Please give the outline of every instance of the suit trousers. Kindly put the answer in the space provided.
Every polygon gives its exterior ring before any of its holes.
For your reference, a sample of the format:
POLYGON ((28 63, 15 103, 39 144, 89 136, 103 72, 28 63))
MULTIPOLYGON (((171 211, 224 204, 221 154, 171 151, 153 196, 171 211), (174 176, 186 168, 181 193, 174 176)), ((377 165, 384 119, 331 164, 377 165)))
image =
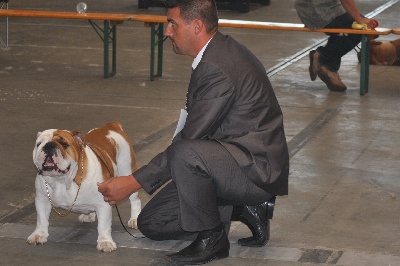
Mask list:
POLYGON ((218 141, 212 140, 194 139, 196 140, 179 140, 173 143, 167 148, 168 166, 172 181, 167 184, 145 205, 138 218, 138 228, 147 237, 154 240, 192 240, 196 237, 197 232, 212 229, 223 223, 225 228, 229 228, 234 205, 258 205, 268 200, 273 196, 255 185, 241 169, 231 154, 218 141))
MULTIPOLYGON (((345 35, 328 33, 329 37, 326 45, 318 47, 317 50, 320 54, 320 63, 335 71, 339 70, 341 63, 341 58, 346 54, 356 47, 356 46, 361 40, 361 35, 357 34, 351 34, 345 35)), ((352 24, 355 20, 347 13, 346 13, 336 18, 324 28, 352 28, 352 24)))

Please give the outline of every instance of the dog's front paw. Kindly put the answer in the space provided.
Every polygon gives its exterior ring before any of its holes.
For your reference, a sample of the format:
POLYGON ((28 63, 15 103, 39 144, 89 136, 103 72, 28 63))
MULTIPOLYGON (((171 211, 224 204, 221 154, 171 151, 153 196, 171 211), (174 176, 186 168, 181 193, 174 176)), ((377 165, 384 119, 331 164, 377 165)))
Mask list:
POLYGON ((137 219, 131 218, 128 222, 128 226, 133 229, 137 229, 138 228, 137 223, 137 219))
POLYGON ((117 247, 115 242, 113 241, 99 241, 97 245, 97 250, 105 252, 111 252, 115 250, 116 250, 117 247))
POLYGON ((95 221, 96 219, 96 214, 94 213, 89 213, 88 215, 84 214, 81 214, 78 218, 79 222, 83 223, 87 222, 85 223, 91 223, 95 221))
POLYGON ((36 231, 36 230, 28 237, 27 242, 30 244, 43 244, 47 242, 48 233, 47 233, 43 231, 36 231))

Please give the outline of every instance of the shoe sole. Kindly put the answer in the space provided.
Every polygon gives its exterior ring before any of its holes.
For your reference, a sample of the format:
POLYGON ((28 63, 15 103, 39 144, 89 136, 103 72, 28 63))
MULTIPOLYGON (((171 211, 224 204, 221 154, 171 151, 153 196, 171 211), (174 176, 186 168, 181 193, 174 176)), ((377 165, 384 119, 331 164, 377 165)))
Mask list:
POLYGON ((238 242, 238 243, 240 246, 249 247, 261 247, 266 246, 267 242, 268 244, 269 239, 266 240, 262 242, 255 242, 257 241, 251 242, 246 242, 246 239, 242 240, 243 239, 239 239, 238 242), (241 240, 243 241, 240 241, 241 240))
POLYGON ((329 77, 329 75, 322 71, 321 70, 318 74, 318 76, 327 86, 330 91, 339 92, 343 92, 347 90, 347 87, 344 87, 338 86, 332 83, 329 77))
POLYGON ((198 262, 184 262, 172 260, 169 256, 165 256, 164 259, 167 263, 171 263, 175 266, 182 265, 199 265, 206 264, 212 261, 217 260, 223 259, 229 257, 229 251, 226 253, 222 253, 215 256, 206 261, 198 262))

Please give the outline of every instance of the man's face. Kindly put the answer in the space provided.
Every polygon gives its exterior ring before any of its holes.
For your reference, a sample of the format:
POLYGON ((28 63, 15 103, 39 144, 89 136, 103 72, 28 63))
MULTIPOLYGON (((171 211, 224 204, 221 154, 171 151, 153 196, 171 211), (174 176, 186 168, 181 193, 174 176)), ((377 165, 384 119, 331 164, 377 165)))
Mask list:
POLYGON ((194 46, 195 38, 195 27, 193 21, 188 24, 180 17, 180 8, 169 8, 167 14, 168 23, 164 33, 172 42, 174 52, 178 54, 184 55, 188 55, 194 57, 197 55, 194 51, 195 45, 194 46))

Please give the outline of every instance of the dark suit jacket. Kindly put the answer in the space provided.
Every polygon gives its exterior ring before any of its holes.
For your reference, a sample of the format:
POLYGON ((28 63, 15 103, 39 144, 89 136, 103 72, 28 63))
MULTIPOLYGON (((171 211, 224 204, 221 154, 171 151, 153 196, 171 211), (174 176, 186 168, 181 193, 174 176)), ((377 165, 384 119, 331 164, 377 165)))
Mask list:
MULTIPOLYGON (((279 195, 284 195, 288 193, 288 180, 289 164, 288 153, 283 124, 283 115, 263 65, 249 50, 229 36, 217 32, 208 45, 199 64, 192 74, 187 95, 187 105, 188 115, 184 129, 174 138, 174 142, 180 139, 213 139, 221 143, 234 157, 242 169, 254 183, 270 194, 279 195)), ((136 179, 148 193, 152 193, 171 178, 170 174, 167 168, 167 152, 162 152, 154 158, 151 162, 134 173, 136 179)))

